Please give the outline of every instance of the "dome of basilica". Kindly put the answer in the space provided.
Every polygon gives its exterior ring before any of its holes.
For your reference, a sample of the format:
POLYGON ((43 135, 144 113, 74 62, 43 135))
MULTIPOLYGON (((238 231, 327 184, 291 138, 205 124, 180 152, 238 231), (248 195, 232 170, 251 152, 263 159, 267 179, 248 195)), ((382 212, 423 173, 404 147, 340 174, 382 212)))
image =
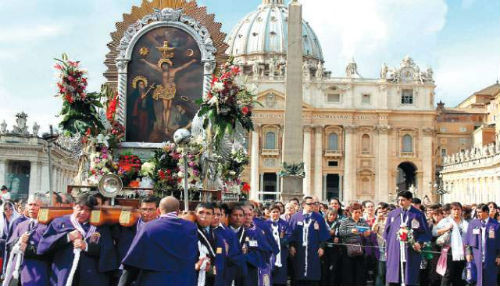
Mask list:
MULTIPOLYGON (((256 61, 265 62, 271 58, 279 60, 285 60, 286 58, 288 39, 288 7, 284 4, 284 0, 264 0, 256 11, 251 12, 240 21, 233 29, 226 41, 229 46, 227 53, 235 58, 236 62, 245 63, 256 61)), ((323 62, 323 53, 318 38, 308 23, 304 20, 302 25, 303 47, 304 57, 314 62, 323 62)))

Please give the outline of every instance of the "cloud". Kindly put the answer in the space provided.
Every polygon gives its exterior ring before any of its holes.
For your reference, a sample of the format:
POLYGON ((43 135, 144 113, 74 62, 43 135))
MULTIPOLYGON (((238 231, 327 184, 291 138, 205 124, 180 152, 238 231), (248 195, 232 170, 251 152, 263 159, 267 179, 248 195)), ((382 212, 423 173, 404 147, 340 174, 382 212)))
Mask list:
POLYGON ((32 42, 40 40, 40 39, 53 38, 57 37, 69 30, 67 26, 63 27, 62 25, 46 24, 40 24, 33 26, 8 26, 0 29, 0 33, 3 37, 0 37, 0 43, 10 43, 14 42, 18 44, 20 42, 32 42))
POLYGON ((500 55, 497 51, 500 46, 500 39, 484 39, 480 46, 475 42, 464 42, 453 45, 447 46, 445 51, 439 52, 438 67, 435 71, 436 91, 436 101, 442 100, 446 102, 448 106, 454 106, 475 92, 488 86, 493 85, 500 75, 500 55))
POLYGON ((303 2, 304 19, 308 21, 317 34, 322 45, 327 67, 333 70, 334 76, 342 76, 346 64, 351 57, 355 58, 360 68, 360 73, 366 77, 377 77, 381 63, 387 62, 391 65, 397 65, 404 56, 408 54, 416 58, 418 62, 432 60, 427 51, 435 44, 436 34, 442 29, 446 22, 447 6, 445 0, 414 0, 410 1, 390 0, 309 0, 303 2))

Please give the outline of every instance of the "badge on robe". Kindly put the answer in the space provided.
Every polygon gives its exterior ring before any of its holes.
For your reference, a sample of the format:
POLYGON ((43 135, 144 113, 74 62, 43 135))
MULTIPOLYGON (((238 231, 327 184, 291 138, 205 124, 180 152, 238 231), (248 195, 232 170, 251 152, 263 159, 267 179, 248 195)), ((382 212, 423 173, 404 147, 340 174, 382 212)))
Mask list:
POLYGON ((414 229, 418 229, 420 226, 420 225, 419 221, 415 218, 414 218, 411 223, 411 227, 414 229))
POLYGON ((91 235, 90 239, 90 243, 94 243, 96 244, 98 243, 101 236, 99 232, 95 232, 91 235))
POLYGON ((491 227, 489 228, 488 237, 491 239, 495 239, 495 232, 493 227, 491 227))
POLYGON ((217 247, 216 252, 216 254, 222 254, 222 247, 217 247))
POLYGON ((255 240, 249 240, 249 247, 258 247, 258 242, 255 240))
POLYGON ((319 226, 318 222, 315 222, 314 224, 314 228, 315 230, 319 230, 319 226))
POLYGON ((476 228, 474 229, 473 230, 473 235, 479 235, 480 233, 480 229, 476 228))
POLYGON ((304 222, 299 221, 298 223, 297 221, 297 225, 301 225, 302 227, 303 223, 304 222))

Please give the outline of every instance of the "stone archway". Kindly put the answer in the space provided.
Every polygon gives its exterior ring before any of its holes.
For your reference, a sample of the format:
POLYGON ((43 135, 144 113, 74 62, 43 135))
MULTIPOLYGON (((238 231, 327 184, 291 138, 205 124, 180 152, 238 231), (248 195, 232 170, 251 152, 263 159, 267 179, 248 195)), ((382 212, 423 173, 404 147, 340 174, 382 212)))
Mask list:
POLYGON ((397 174, 396 183, 398 191, 409 190, 411 186, 413 186, 417 189, 417 177, 416 175, 417 171, 417 167, 411 162, 404 162, 400 164, 399 164, 397 168, 397 174))

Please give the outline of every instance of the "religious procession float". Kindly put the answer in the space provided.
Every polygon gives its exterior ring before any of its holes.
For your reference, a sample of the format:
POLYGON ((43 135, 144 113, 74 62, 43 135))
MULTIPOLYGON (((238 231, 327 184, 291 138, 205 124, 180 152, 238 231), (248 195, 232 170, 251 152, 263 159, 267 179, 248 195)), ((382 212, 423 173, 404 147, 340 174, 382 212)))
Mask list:
MULTIPOLYGON (((117 23, 117 30, 111 34, 112 40, 108 45, 110 49, 105 61, 108 69, 104 74, 107 80, 97 92, 87 91, 88 77, 83 64, 65 54, 57 60, 54 66, 58 73, 57 95, 62 101, 59 127, 64 140, 70 142, 75 156, 78 160, 78 175, 67 191, 74 196, 87 192, 100 193, 109 200, 108 215, 100 216, 105 209, 92 213, 93 224, 105 224, 107 219, 127 225, 139 216, 134 209, 140 198, 149 195, 165 196, 173 195, 183 201, 185 210, 198 201, 237 201, 247 198, 250 186, 239 178, 248 162, 246 139, 249 131, 253 130, 252 111, 255 102, 254 87, 247 84, 239 66, 232 63, 224 54, 227 45, 223 42, 225 35, 220 30, 221 24, 214 22, 214 15, 207 15, 205 7, 198 7, 194 1, 144 1, 140 7, 133 7, 132 12, 124 15, 123 22, 117 23)), ((41 221, 47 221, 70 210, 51 208, 42 212, 41 221)))

